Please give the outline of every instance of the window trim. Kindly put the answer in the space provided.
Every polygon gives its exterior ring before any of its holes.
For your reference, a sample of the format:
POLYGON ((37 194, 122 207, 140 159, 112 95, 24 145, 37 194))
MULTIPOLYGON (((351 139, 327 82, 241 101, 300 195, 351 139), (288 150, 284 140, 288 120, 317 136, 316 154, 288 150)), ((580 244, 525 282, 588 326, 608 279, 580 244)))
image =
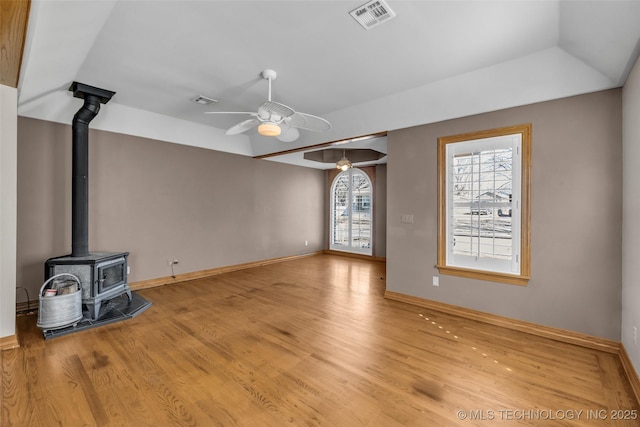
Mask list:
POLYGON ((530 278, 530 221, 531 193, 530 189, 531 179, 531 145, 532 125, 530 123, 442 137, 438 138, 438 252, 438 257, 436 266, 441 274, 526 286, 530 278), (446 149, 447 144, 508 135, 521 134, 521 190, 520 247, 520 274, 514 274, 485 270, 481 270, 447 265, 447 195, 446 191, 447 169, 446 149))

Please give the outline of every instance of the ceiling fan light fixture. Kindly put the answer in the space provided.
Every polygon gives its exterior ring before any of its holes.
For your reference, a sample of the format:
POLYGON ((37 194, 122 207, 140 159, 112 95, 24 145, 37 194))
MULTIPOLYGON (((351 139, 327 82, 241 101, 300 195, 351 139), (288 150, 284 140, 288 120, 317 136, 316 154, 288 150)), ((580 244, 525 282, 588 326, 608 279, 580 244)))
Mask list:
POLYGON ((279 136, 281 133, 281 128, 276 123, 270 122, 265 122, 260 124, 258 128, 258 132, 260 135, 267 136, 279 136))
POLYGON ((341 160, 339 160, 336 164, 336 168, 342 171, 345 171, 353 167, 352 163, 345 157, 343 156, 341 160))

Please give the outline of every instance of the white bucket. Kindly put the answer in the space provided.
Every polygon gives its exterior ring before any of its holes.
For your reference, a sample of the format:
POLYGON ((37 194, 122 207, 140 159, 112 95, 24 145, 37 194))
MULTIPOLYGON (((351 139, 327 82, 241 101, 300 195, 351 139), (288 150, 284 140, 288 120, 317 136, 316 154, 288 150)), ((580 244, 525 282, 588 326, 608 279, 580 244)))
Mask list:
POLYGON ((82 319, 82 300, 81 283, 78 277, 72 274, 66 273, 62 273, 53 276, 44 282, 40 290, 39 297, 39 306, 37 326, 44 330, 57 329, 69 326, 75 324, 82 319), (53 295, 54 291, 57 292, 55 280, 64 276, 73 279, 76 283, 74 292, 63 295, 53 295), (51 283, 52 287, 46 288, 51 283))

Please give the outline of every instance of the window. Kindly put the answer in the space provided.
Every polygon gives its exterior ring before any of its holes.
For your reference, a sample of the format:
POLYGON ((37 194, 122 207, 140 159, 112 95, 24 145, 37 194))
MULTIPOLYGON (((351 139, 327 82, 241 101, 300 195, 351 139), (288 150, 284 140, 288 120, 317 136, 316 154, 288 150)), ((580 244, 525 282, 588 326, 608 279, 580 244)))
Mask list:
POLYGON ((530 272, 529 226, 530 218, 530 190, 531 124, 517 126, 439 138, 438 143, 438 266, 440 273, 521 285, 527 285, 530 272))
POLYGON ((352 168, 338 174, 333 181, 331 188, 331 226, 330 249, 359 253, 372 255, 372 184, 367 174, 357 168, 352 168))

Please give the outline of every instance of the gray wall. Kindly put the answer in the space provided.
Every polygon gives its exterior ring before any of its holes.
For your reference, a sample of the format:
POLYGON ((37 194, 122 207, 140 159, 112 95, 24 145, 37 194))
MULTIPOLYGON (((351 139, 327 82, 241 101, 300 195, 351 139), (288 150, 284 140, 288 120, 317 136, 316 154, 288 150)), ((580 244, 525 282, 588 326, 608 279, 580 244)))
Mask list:
POLYGON ((374 251, 373 255, 377 257, 386 258, 386 233, 387 211, 387 164, 381 164, 376 166, 376 171, 374 195, 374 213, 375 217, 374 230, 374 245, 373 247, 374 251))
MULTIPOLYGON (((90 165, 89 246, 92 251, 130 251, 130 282, 169 276, 172 272, 166 261, 176 258, 181 262, 174 267, 177 274, 248 262, 324 250, 326 208, 324 202, 326 180, 324 172, 231 154, 108 132, 90 130, 90 165)), ((71 253, 71 126, 20 117, 18 121, 18 209, 17 284, 27 288, 34 300, 43 281, 43 264, 47 258, 71 253)), ((18 301, 25 300, 23 293, 18 292, 18 301)))
POLYGON ((635 367, 636 371, 640 373, 640 347, 633 337, 633 327, 637 328, 640 335, 640 220, 640 166, 640 91, 640 60, 638 60, 628 78, 623 90, 623 195, 624 199, 623 208, 623 247, 622 304, 622 341, 635 367))
POLYGON ((390 132, 388 136, 387 290, 541 324, 619 340, 621 315, 622 159, 621 89, 616 89, 390 132), (437 257, 437 137, 530 122, 533 126, 532 165, 531 281, 526 287, 441 275, 439 288, 431 286, 432 276, 439 274, 435 266, 437 257), (414 224, 402 224, 399 217, 404 213, 414 215, 414 224))

